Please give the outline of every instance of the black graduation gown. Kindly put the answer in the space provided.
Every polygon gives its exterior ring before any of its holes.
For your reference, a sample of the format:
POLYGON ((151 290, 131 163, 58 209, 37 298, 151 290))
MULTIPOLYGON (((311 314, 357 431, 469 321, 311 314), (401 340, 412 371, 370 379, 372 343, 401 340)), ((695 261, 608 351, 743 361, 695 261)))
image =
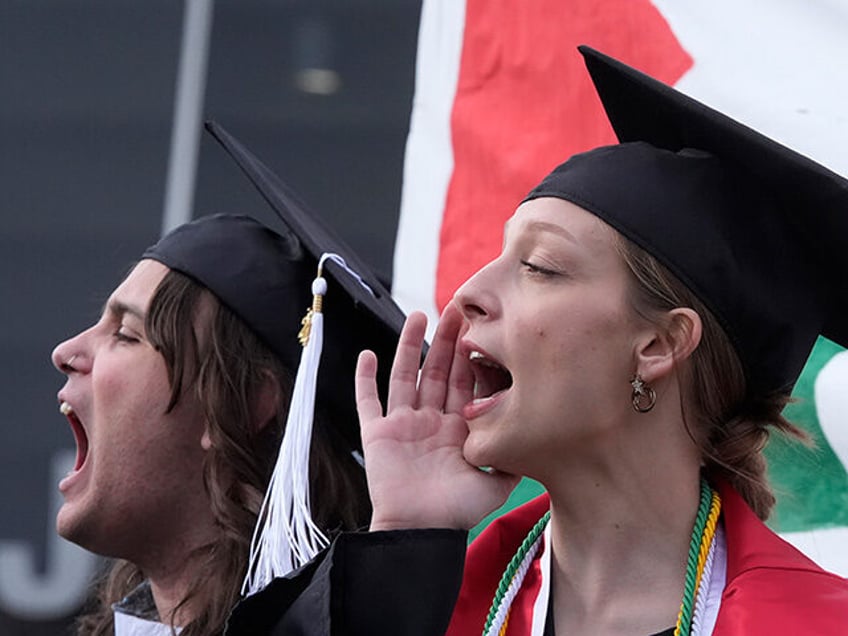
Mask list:
POLYGON ((231 614, 225 634, 233 636, 442 636, 447 628, 461 585, 468 533, 458 530, 434 529, 367 533, 345 533, 338 536, 331 546, 308 564, 284 578, 277 579, 263 590, 239 603, 231 614))

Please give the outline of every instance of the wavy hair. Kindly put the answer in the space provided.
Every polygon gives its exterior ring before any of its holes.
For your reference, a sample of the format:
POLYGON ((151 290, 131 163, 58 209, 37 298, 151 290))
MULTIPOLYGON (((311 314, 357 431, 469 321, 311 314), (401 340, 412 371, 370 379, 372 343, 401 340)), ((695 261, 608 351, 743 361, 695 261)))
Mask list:
POLYGON ((684 409, 684 423, 690 436, 699 448, 707 477, 720 477, 732 485, 761 519, 767 519, 775 503, 775 498, 768 481, 766 460, 763 451, 771 432, 775 431, 809 443, 807 435, 783 416, 782 411, 790 400, 790 391, 779 391, 767 394, 758 394, 748 391, 743 365, 729 338, 711 311, 684 285, 650 254, 616 233, 617 246, 634 281, 631 302, 641 316, 657 324, 660 315, 676 307, 689 307, 699 314, 703 325, 701 342, 691 355, 691 363, 685 372, 679 372, 684 382, 683 396, 690 409, 684 409))
MULTIPOLYGON (((188 390, 196 393, 206 418, 206 429, 212 443, 204 459, 204 496, 208 497, 218 531, 215 542, 197 548, 188 560, 194 571, 189 589, 170 617, 161 617, 161 621, 174 625, 174 616, 185 610, 191 621, 182 626, 181 636, 206 636, 222 633, 231 608, 236 604, 247 567, 249 544, 275 461, 286 420, 294 370, 284 368, 278 358, 236 315, 199 284, 177 271, 168 271, 151 300, 145 326, 149 339, 166 361, 171 389, 170 412, 188 390), (255 404, 271 377, 279 403, 272 421, 258 429, 253 423, 255 404)), ((367 524, 370 512, 364 471, 352 456, 349 446, 320 410, 316 414, 312 445, 310 473, 313 516, 317 524, 331 534, 344 529, 354 529, 367 524)), ((94 597, 77 623, 79 635, 96 636, 114 633, 112 604, 118 602, 146 578, 143 571, 128 561, 115 560, 98 580, 94 597)))

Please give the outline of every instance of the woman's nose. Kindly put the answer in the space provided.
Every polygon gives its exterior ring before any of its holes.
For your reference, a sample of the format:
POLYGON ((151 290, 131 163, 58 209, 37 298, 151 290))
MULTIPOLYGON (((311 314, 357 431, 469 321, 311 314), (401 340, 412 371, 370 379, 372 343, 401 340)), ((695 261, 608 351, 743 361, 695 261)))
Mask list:
POLYGON ((492 285, 494 272, 493 261, 470 277, 457 291, 454 296, 455 301, 466 320, 471 321, 482 318, 492 317, 498 312, 498 302, 492 285))

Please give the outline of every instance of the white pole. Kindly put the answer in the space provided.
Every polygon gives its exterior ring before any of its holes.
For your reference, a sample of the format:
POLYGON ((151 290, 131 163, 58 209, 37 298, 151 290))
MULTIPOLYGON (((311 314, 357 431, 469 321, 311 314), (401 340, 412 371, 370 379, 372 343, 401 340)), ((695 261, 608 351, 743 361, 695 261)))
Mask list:
POLYGON ((186 0, 180 58, 177 81, 168 173, 166 185, 162 227, 162 235, 191 219, 204 100, 214 0, 186 0))

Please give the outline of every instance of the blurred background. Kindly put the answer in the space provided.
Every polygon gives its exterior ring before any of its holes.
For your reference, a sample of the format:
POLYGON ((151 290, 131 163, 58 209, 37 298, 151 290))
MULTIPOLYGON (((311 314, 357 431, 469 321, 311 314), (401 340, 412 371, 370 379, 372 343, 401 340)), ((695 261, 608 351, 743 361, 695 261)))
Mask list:
POLYGON ((0 252, 0 381, 5 409, 0 462, 0 630, 4 636, 64 634, 82 600, 87 582, 97 567, 95 558, 56 537, 53 518, 60 499, 56 485, 73 461, 74 440, 54 397, 64 380, 49 362, 54 345, 95 321, 108 294, 143 250, 160 236, 166 216, 178 224, 186 215, 230 211, 267 215, 265 204, 213 140, 201 137, 195 165, 192 117, 214 117, 282 176, 389 280, 400 195, 404 148, 409 125, 420 2, 416 0, 231 0, 178 2, 171 0, 0 0, 0 252))
MULTIPOLYGON (((584 42, 632 63, 843 174, 847 174, 848 92, 848 0, 712 0, 529 0, 511 3, 469 0, 0 0, 0 361, 0 385, 6 406, 0 460, 0 636, 65 635, 99 564, 93 556, 56 537, 57 483, 73 462, 75 441, 55 399, 64 378, 49 363, 53 346, 97 320, 102 303, 132 263, 165 229, 202 214, 239 211, 268 219, 269 209, 215 142, 199 133, 203 118, 215 118, 299 192, 392 286, 402 307, 426 310, 433 318, 461 281, 500 250, 502 224, 529 187, 567 154, 614 140, 574 47, 584 42)), ((780 501, 772 526, 826 567, 848 576, 848 351, 821 338, 796 388, 797 401, 786 413, 814 437, 815 450, 773 443, 766 449, 780 501)), ((538 485, 525 482, 506 507, 538 492, 538 485)))

